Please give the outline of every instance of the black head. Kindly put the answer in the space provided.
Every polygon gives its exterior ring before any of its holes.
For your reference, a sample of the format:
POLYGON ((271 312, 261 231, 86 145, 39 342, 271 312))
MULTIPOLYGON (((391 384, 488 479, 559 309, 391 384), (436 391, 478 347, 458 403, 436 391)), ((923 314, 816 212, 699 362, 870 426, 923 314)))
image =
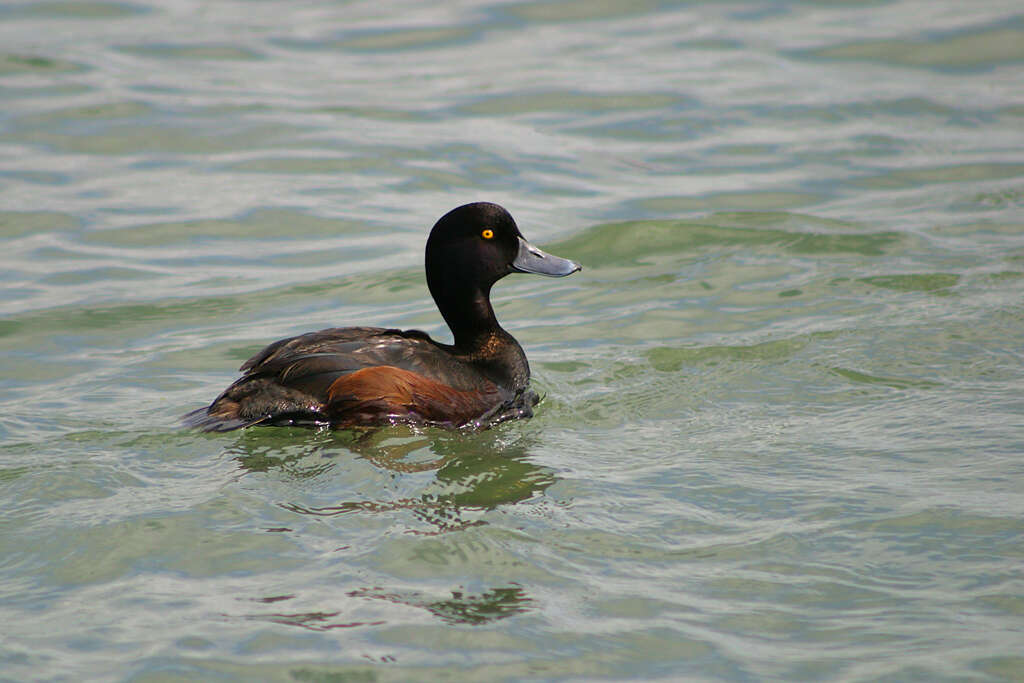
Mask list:
POLYGON ((472 281, 487 289, 499 279, 512 272, 527 272, 559 277, 568 275, 582 268, 577 263, 548 254, 529 244, 521 234, 513 218, 503 207, 493 203, 479 202, 457 207, 443 216, 433 227, 426 246, 426 264, 429 278, 432 269, 458 270, 462 275, 461 279, 472 281))
POLYGON ((426 245, 426 267, 428 286, 444 317, 458 340, 462 327, 482 324, 484 318, 495 324, 488 299, 490 288, 496 281, 512 272, 525 272, 561 277, 582 269, 578 263, 548 254, 532 246, 524 239, 511 215, 500 205, 484 202, 462 205, 445 214, 433 227, 426 245))
POLYGON ((495 204, 481 202, 458 207, 445 214, 433 227, 426 245, 426 266, 429 280, 433 270, 457 271, 461 279, 475 282, 488 289, 496 281, 510 272, 510 266, 518 251, 519 230, 511 216, 506 210, 495 204))

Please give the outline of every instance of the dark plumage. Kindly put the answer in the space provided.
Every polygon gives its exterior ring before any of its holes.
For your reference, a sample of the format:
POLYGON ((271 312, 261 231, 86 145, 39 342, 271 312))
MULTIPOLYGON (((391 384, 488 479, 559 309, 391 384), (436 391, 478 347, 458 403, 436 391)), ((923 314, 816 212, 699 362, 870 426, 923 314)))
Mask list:
POLYGON ((515 339, 498 324, 488 297, 493 283, 511 272, 526 272, 561 277, 581 269, 578 263, 544 253, 524 240, 508 211, 493 203, 473 203, 453 209, 436 223, 427 241, 425 265, 429 290, 455 338, 452 345, 437 343, 422 331, 364 327, 332 328, 281 340, 268 346, 240 366, 244 374, 208 406, 185 415, 186 424, 208 431, 225 431, 257 424, 311 424, 341 427, 406 423, 452 426, 485 425, 512 418, 530 416, 538 396, 528 388, 530 372, 525 354, 515 339))

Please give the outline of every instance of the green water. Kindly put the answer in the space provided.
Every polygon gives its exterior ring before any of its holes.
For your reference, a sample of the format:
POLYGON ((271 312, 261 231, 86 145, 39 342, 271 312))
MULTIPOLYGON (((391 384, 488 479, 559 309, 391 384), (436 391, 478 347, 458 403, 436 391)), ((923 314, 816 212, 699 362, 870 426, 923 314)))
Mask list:
POLYGON ((307 681, 506 680, 1023 680, 1024 653, 1024 15, 1013 2, 624 2, 368 2, 10 2, 0 6, 0 679, 20 680, 262 680, 307 681), (498 317, 526 348, 542 401, 535 418, 476 433, 391 428, 367 434, 266 428, 210 436, 181 429, 178 416, 211 401, 250 354, 279 337, 339 324, 415 327, 448 338, 423 282, 422 249, 429 226, 450 207, 481 199, 505 204, 532 242, 585 266, 566 280, 511 276, 494 289, 498 317))

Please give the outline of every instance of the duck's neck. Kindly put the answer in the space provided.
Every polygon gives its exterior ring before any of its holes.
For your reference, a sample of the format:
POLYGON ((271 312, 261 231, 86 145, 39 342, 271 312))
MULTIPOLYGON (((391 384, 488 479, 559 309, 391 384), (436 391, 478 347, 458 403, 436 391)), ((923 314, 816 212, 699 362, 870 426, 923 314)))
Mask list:
POLYGON ((454 338, 454 352, 476 366, 491 379, 508 389, 518 391, 526 387, 530 376, 530 370, 524 352, 516 340, 499 325, 490 302, 490 287, 466 287, 462 284, 449 283, 456 290, 446 296, 444 283, 433 282, 430 288, 440 312, 451 330, 454 338))

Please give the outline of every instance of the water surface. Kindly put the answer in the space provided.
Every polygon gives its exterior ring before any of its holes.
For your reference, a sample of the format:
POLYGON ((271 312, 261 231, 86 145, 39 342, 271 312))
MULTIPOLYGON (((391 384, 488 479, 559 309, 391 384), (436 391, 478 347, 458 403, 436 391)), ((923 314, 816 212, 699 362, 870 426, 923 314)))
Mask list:
POLYGON ((0 7, 0 617, 0 669, 14 680, 574 680, 578 679, 1019 680, 1024 666, 1024 369, 1024 16, 1012 2, 450 2, 167 2, 12 2, 0 7), (211 436, 181 429, 178 416, 213 399, 248 355, 281 336, 350 323, 419 328, 448 339, 422 279, 422 249, 429 226, 450 207, 478 199, 505 204, 531 240, 586 267, 564 281, 513 275, 494 288, 497 315, 526 348, 543 401, 534 418, 475 433, 391 428, 368 434, 264 428, 211 436))

